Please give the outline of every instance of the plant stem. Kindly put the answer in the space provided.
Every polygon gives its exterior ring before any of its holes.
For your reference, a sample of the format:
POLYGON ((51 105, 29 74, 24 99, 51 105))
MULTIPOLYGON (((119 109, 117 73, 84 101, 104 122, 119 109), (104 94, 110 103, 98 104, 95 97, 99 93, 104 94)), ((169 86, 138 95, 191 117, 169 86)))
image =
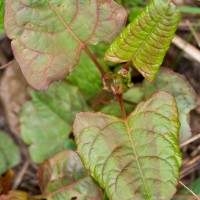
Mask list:
POLYGON ((91 59, 94 63, 100 72, 103 78, 105 77, 106 73, 101 65, 95 57, 91 52, 85 45, 84 48, 84 49, 87 54, 91 59))
POLYGON ((120 107, 121 113, 123 120, 126 120, 127 116, 126 117, 126 112, 124 107, 122 95, 120 94, 116 94, 116 96, 118 100, 120 107))
POLYGON ((127 72, 132 64, 132 61, 130 61, 128 62, 121 68, 127 70, 127 72))

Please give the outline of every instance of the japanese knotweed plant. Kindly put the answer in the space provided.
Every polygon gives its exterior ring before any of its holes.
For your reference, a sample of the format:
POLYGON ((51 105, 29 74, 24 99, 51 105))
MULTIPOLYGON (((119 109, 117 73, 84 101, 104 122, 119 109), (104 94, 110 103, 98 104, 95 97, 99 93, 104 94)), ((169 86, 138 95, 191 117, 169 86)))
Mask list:
MULTIPOLYGON (((40 163, 49 158, 39 169, 39 175, 41 189, 49 200, 100 199, 104 198, 101 191, 90 177, 95 179, 111 200, 127 200, 131 199, 142 200, 166 200, 170 199, 176 191, 176 186, 179 180, 179 172, 182 161, 179 146, 179 130, 180 126, 178 110, 175 98, 165 91, 156 91, 143 101, 127 116, 123 103, 122 96, 132 85, 129 71, 131 64, 142 74, 147 81, 153 82, 166 54, 180 19, 180 14, 169 0, 151 0, 142 12, 125 29, 127 14, 124 8, 111 0, 6 0, 5 19, 5 29, 8 36, 12 41, 14 55, 21 68, 23 74, 31 86, 39 90, 47 89, 51 83, 63 79, 78 65, 87 67, 88 62, 80 64, 79 59, 88 56, 100 72, 105 89, 112 91, 118 100, 122 118, 97 112, 80 112, 89 110, 81 95, 74 86, 64 81, 60 84, 56 83, 43 93, 35 91, 30 92, 33 99, 22 111, 22 137, 27 144, 32 145, 30 149, 31 155, 35 162, 40 163), (124 63, 118 72, 106 72, 103 64, 93 54, 90 46, 101 43, 111 44, 105 54, 105 60, 115 63, 124 63), (78 154, 82 162, 74 151, 61 152, 66 144, 68 150, 71 143, 65 144, 72 130, 72 124, 78 154), (58 130, 62 132, 60 141, 58 135, 58 130), (46 130, 51 136, 47 141, 46 130), (41 120, 39 124, 35 122, 35 118, 41 120), (51 121, 47 121, 47 116, 51 116, 51 121)), ((87 80, 87 76, 81 78, 87 80)))

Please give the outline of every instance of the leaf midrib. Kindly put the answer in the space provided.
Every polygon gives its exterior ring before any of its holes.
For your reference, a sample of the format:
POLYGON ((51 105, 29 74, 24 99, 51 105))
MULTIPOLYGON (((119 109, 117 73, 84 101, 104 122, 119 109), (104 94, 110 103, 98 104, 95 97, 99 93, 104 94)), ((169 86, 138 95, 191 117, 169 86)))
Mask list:
POLYGON ((78 43, 81 45, 82 49, 86 49, 86 46, 85 45, 77 36, 70 28, 65 22, 64 20, 56 10, 51 3, 50 0, 46 0, 52 10, 62 23, 66 29, 78 43))
POLYGON ((143 184, 145 188, 146 192, 148 196, 148 199, 151 200, 151 198, 146 185, 145 180, 141 167, 136 151, 132 137, 130 132, 130 128, 128 124, 128 120, 127 117, 124 121, 127 131, 129 139, 130 143, 131 141, 132 150, 133 148, 133 153, 134 153, 138 168, 139 169, 143 184))
MULTIPOLYGON (((168 6, 166 10, 164 14, 163 12, 163 15, 162 14, 158 22, 156 23, 155 24, 152 28, 152 29, 147 36, 141 45, 138 49, 134 56, 133 56, 132 60, 135 61, 136 58, 139 53, 142 49, 144 45, 149 38, 152 34, 156 26, 160 23, 163 18, 161 17, 164 16, 165 16, 167 12, 169 7, 168 6)), ((154 6, 155 8, 155 5, 154 6)))

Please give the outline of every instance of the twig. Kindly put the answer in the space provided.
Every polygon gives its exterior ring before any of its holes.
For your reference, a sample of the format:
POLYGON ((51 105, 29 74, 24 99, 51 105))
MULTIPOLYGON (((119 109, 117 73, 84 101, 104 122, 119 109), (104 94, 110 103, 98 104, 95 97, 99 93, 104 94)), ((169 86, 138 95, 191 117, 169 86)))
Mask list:
POLYGON ((177 47, 181 49, 188 55, 195 60, 200 63, 200 51, 195 47, 180 37, 176 35, 175 36, 172 41, 173 44, 177 46, 177 47))
POLYGON ((199 169, 200 159, 200 155, 198 155, 198 156, 194 158, 185 164, 182 168, 180 176, 182 178, 186 176, 193 171, 196 170, 197 166, 199 169))
POLYGON ((187 145, 199 139, 200 139, 200 133, 191 138, 181 144, 180 143, 180 148, 182 148, 187 145))
POLYGON ((1 66, 0 65, 0 70, 3 69, 7 68, 8 67, 12 64, 13 64, 15 60, 13 58, 13 60, 1 66))
POLYGON ((192 194, 196 197, 196 199, 200 200, 200 197, 196 194, 182 182, 180 180, 179 182, 180 184, 192 194))
POLYGON ((22 168, 18 174, 13 185, 12 189, 16 189, 20 183, 24 176, 26 172, 28 167, 29 167, 29 161, 26 161, 22 168))

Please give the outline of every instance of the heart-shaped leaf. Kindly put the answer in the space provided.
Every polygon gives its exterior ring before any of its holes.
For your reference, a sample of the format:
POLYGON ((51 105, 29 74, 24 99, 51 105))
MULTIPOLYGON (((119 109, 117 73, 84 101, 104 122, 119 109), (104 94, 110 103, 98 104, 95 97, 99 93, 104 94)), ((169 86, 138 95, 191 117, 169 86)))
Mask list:
POLYGON ((56 153, 64 149, 65 144, 68 137, 72 129, 72 124, 76 114, 81 111, 88 109, 83 97, 76 87, 69 84, 65 81, 66 82, 57 83, 53 84, 49 89, 43 92, 39 92, 34 90, 29 91, 32 97, 32 101, 26 103, 23 107, 21 115, 21 127, 22 135, 23 139, 26 144, 30 145, 30 153, 33 160, 38 163, 42 162, 56 153))
POLYGON ((72 151, 63 151, 48 160, 43 164, 39 168, 38 177, 39 175, 39 183, 41 190, 47 198, 49 200, 102 200, 102 194, 100 189, 94 182, 90 176, 89 176, 80 159, 76 153, 72 151))
POLYGON ((177 27, 178 23, 180 19, 180 15, 177 11, 173 4, 171 4, 169 0, 151 0, 149 4, 139 16, 131 23, 127 26, 115 41, 111 44, 110 48, 106 51, 105 59, 112 62, 117 63, 132 61, 134 65, 141 73, 147 80, 152 81, 154 78, 159 68, 168 49, 177 27))
POLYGON ((125 9, 111 0, 83 0, 61 0, 54 1, 52 0, 36 0, 32 1, 28 0, 6 0, 5 27, 8 37, 13 40, 12 45, 15 57, 21 67, 23 73, 30 84, 37 89, 46 89, 51 82, 64 78, 69 71, 78 63, 82 50, 86 48, 88 44, 96 44, 100 42, 109 43, 114 39, 124 26, 127 15, 125 9))
POLYGON ((77 150, 80 155, 85 167, 89 170, 91 175, 95 178, 106 191, 110 200, 147 199, 163 199, 168 200, 175 192, 179 177, 179 169, 182 163, 178 140, 178 133, 180 125, 178 119, 178 114, 175 100, 170 94, 163 92, 158 92, 145 102, 140 103, 134 112, 128 116, 125 121, 121 119, 101 113, 93 113, 89 112, 77 114, 74 124, 74 130, 75 138, 78 148, 77 150))
POLYGON ((181 123, 180 136, 180 142, 184 142, 186 140, 192 135, 190 127, 188 123, 187 117, 190 111, 196 107, 197 97, 195 92, 191 85, 185 78, 185 77, 166 68, 161 68, 158 73, 153 83, 149 83, 148 81, 144 81, 143 86, 144 84, 144 95, 145 99, 147 99, 155 93, 161 90, 167 92, 171 94, 175 97, 176 100, 179 113, 179 119, 181 123))
POLYGON ((6 172, 9 169, 19 164, 20 160, 20 154, 18 146, 16 145, 12 139, 12 138, 9 137, 9 135, 1 131, 0 132, 0 174, 2 174, 6 172))

